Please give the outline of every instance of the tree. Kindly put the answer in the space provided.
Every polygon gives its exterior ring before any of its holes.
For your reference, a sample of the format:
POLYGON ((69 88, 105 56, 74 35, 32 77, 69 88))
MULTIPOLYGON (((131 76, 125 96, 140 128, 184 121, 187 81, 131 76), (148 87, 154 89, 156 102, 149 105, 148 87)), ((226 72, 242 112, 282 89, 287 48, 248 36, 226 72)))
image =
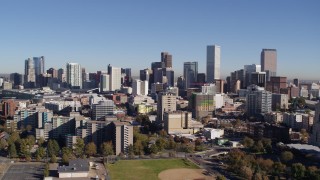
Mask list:
POLYGON ((88 143, 85 147, 85 152, 87 156, 88 154, 89 158, 90 156, 94 156, 97 152, 97 150, 96 146, 94 142, 92 142, 88 143))
POLYGON ((32 126, 31 125, 27 125, 26 127, 26 131, 29 132, 32 130, 32 126))
POLYGON ((264 171, 268 172, 271 171, 274 163, 272 160, 268 159, 264 160, 266 159, 258 158, 256 161, 257 165, 264 171))
POLYGON ((3 138, 1 138, 0 143, 0 150, 6 149, 6 148, 8 145, 7 141, 3 138))
POLYGON ((36 153, 35 153, 37 161, 41 161, 39 160, 43 159, 43 157, 44 157, 46 153, 44 148, 43 147, 39 147, 36 151, 36 153))
POLYGON ((17 156, 17 152, 16 148, 15 143, 11 143, 10 145, 9 143, 9 157, 12 158, 16 158, 17 156))
POLYGON ((257 140, 251 148, 253 152, 258 152, 256 153, 260 152, 264 152, 264 147, 261 141, 259 140, 258 142, 257 140))
POLYGON ((20 139, 19 133, 15 131, 13 132, 12 133, 9 138, 8 140, 8 144, 14 143, 18 140, 20 139))
POLYGON ((149 149, 149 153, 152 154, 157 154, 158 152, 158 148, 156 144, 152 144, 149 149))
POLYGON ((134 149, 132 144, 131 143, 128 147, 128 155, 131 157, 135 156, 134 155, 134 149))
POLYGON ((171 137, 168 142, 166 148, 167 149, 175 149, 176 147, 176 143, 172 137, 171 137))
POLYGON ((39 146, 42 146, 43 145, 45 141, 43 137, 40 137, 40 138, 37 143, 38 143, 39 146))
POLYGON ((243 143, 244 147, 249 148, 253 146, 254 144, 254 140, 248 137, 245 137, 241 142, 242 145, 243 143))
POLYGON ((165 139, 164 138, 160 138, 156 140, 156 144, 158 148, 159 151, 161 151, 165 148, 167 143, 165 139))
POLYGON ((144 154, 144 146, 142 144, 141 140, 137 140, 133 145, 134 153, 136 155, 140 155, 144 154))
POLYGON ((301 129, 300 134, 301 132, 301 142, 304 143, 308 143, 309 134, 308 133, 306 130, 307 129, 301 129))
POLYGON ((285 162, 287 162, 293 159, 293 154, 289 151, 285 151, 281 153, 281 159, 285 162))
POLYGON ((62 162, 67 164, 68 163, 70 159, 74 159, 74 155, 72 149, 67 147, 63 147, 62 150, 62 162))
POLYGON ((30 155, 30 149, 31 149, 29 145, 28 144, 28 140, 26 139, 22 139, 18 141, 19 143, 19 155, 23 157, 31 156, 30 155))
POLYGON ((57 161, 57 157, 54 155, 53 154, 51 158, 50 159, 51 164, 52 163, 56 163, 57 161))
POLYGON ((300 179, 304 178, 306 169, 305 166, 300 163, 294 163, 293 165, 292 163, 291 170, 291 174, 294 179, 300 179))
POLYGON ((101 143, 100 150, 104 157, 105 156, 114 155, 114 153, 113 146, 111 141, 107 142, 104 142, 102 145, 101 143))
POLYGON ((245 166, 241 168, 241 175, 247 179, 252 179, 253 175, 253 172, 250 167, 245 166))
POLYGON ((49 164, 46 164, 44 170, 44 177, 48 177, 49 175, 49 164))
POLYGON ((83 139, 78 137, 74 146, 74 153, 77 158, 78 156, 78 158, 83 156, 84 154, 84 150, 85 144, 83 139))
POLYGON ((27 139, 27 143, 30 147, 30 148, 35 145, 35 143, 36 141, 34 136, 32 135, 28 135, 26 139, 27 139))
POLYGON ((286 166, 280 162, 275 162, 272 167, 273 175, 279 176, 286 168, 286 166))
POLYGON ((216 179, 219 180, 226 180, 226 177, 222 175, 218 175, 216 179))
POLYGON ((50 139, 47 146, 48 152, 48 154, 51 158, 52 156, 53 155, 57 156, 60 150, 60 148, 58 142, 55 140, 50 139))

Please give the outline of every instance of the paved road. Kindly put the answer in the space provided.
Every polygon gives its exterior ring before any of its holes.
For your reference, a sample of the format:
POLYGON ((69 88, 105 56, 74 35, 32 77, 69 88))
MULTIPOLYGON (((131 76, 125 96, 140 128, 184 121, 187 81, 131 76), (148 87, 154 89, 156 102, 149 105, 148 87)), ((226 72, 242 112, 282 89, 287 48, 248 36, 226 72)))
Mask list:
POLYGON ((32 164, 28 163, 30 164, 12 164, 3 177, 3 180, 31 180, 42 179, 43 177, 43 175, 44 165, 40 164, 32 164))

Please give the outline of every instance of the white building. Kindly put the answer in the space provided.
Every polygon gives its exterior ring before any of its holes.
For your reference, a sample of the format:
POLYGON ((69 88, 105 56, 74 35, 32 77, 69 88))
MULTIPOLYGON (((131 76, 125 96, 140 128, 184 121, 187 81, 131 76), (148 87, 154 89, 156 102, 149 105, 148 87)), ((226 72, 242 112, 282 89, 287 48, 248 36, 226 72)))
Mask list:
POLYGON ((100 92, 105 92, 110 90, 110 76, 107 74, 101 74, 100 79, 100 92))
POLYGON ((214 97, 215 109, 220 108, 225 105, 224 100, 224 96, 221 94, 215 94, 214 97))
POLYGON ((148 81, 134 80, 132 86, 132 95, 148 95, 148 81))
POLYGON ((221 56, 220 48, 221 50, 220 46, 214 45, 209 45, 211 46, 207 46, 207 82, 211 83, 215 81, 213 80, 220 79, 220 54, 221 56))
POLYGON ((121 68, 119 68, 110 66, 109 65, 108 70, 110 77, 110 91, 120 90, 121 86, 121 68))
POLYGON ((212 83, 208 84, 203 84, 205 85, 201 86, 202 90, 202 93, 213 95, 215 95, 217 90, 216 91, 216 87, 217 89, 216 84, 212 83))
POLYGON ((267 113, 271 112, 272 98, 272 93, 264 90, 264 88, 255 85, 251 85, 246 89, 248 89, 248 93, 246 97, 246 106, 247 114, 250 116, 267 113))
POLYGON ((203 133, 206 138, 208 139, 212 139, 212 140, 217 138, 221 138, 224 134, 224 129, 220 129, 208 128, 204 128, 204 129, 203 133))
POLYGON ((82 88, 82 71, 81 66, 77 63, 67 63, 66 67, 67 73, 66 72, 67 78, 67 83, 73 88, 82 88))

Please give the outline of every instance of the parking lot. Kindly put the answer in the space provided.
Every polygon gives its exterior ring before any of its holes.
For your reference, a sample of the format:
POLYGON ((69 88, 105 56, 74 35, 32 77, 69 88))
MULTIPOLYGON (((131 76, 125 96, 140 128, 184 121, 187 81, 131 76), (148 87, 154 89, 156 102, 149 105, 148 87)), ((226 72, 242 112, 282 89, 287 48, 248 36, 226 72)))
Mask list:
POLYGON ((42 179, 43 177, 43 175, 44 165, 40 164, 32 164, 28 163, 30 164, 12 164, 3 177, 4 180, 27 180, 38 179, 42 179))

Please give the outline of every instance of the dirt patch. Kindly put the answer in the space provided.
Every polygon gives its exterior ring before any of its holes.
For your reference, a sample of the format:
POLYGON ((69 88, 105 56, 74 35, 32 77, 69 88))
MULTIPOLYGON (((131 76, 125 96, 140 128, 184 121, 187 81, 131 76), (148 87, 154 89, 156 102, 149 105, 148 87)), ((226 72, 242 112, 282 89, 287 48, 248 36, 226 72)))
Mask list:
POLYGON ((158 176, 160 180, 169 180, 167 179, 174 180, 210 180, 214 179, 212 176, 208 175, 208 174, 205 170, 201 169, 192 169, 182 168, 180 169, 172 169, 166 170, 161 172, 158 176))

